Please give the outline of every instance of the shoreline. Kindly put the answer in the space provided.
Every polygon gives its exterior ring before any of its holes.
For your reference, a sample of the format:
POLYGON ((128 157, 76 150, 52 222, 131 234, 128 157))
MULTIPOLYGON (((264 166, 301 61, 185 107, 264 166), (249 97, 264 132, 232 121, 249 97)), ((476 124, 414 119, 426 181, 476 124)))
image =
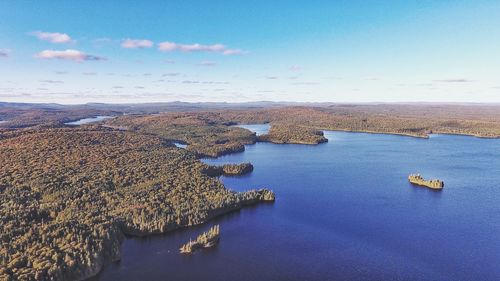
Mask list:
MULTIPOLYGON (((451 135, 472 137, 482 139, 500 139, 500 135, 498 136, 490 136, 478 134, 472 134, 455 132, 453 133, 449 132, 433 131, 432 133, 428 133, 424 135, 407 133, 394 132, 390 132, 371 130, 339 129, 341 128, 335 129, 324 127, 319 126, 319 127, 312 126, 309 128, 316 129, 321 131, 342 132, 361 133, 374 134, 393 135, 409 137, 423 139, 429 139, 433 135, 451 135)), ((320 143, 284 143, 269 141, 264 141, 258 140, 255 142, 266 142, 278 144, 302 144, 309 145, 322 144, 320 143)), ((233 126, 248 125, 271 125, 272 128, 272 123, 240 123, 233 126)), ((268 133, 263 134, 269 134, 268 133)))
POLYGON ((460 133, 433 132, 433 133, 425 135, 416 135, 403 133, 391 132, 385 132, 357 130, 339 129, 321 129, 319 130, 325 131, 338 132, 361 133, 373 134, 392 135, 408 137, 423 139, 430 139, 432 135, 440 135, 459 136, 470 137, 482 139, 500 139, 500 136, 485 136, 472 134, 460 133))
MULTIPOLYGON (((116 260, 120 260, 121 248, 123 240, 122 236, 143 237, 160 234, 165 234, 180 229, 204 224, 218 217, 240 210, 244 207, 261 203, 265 203, 270 200, 256 196, 245 200, 241 200, 235 203, 215 209, 207 211, 207 216, 193 223, 175 225, 175 223, 170 224, 163 229, 156 229, 152 228, 144 230, 139 228, 138 225, 131 225, 127 226, 123 225, 123 221, 116 221, 112 228, 117 228, 117 233, 104 242, 107 246, 102 252, 92 253, 95 257, 92 263, 86 264, 82 264, 76 267, 74 273, 61 271, 60 273, 63 280, 74 277, 78 273, 83 273, 81 277, 74 278, 77 280, 85 280, 98 275, 106 265, 116 260), (117 244, 118 248, 111 247, 117 244), (116 256, 116 259, 111 258, 116 256)), ((341 130, 325 130, 323 131, 358 133, 380 134, 406 136, 422 138, 429 138, 429 136, 419 136, 408 134, 385 132, 363 131, 341 130)), ((239 151, 228 151, 226 153, 213 158, 216 158, 223 155, 243 152, 246 145, 254 144, 257 142, 248 143, 242 144, 243 150, 239 151)), ((498 139, 493 137, 479 137, 474 135, 438 133, 437 134, 447 135, 470 136, 481 138, 485 138, 498 139)), ((243 195, 251 192, 260 192, 255 190, 249 190, 242 192, 237 193, 243 195)), ((227 190, 231 190, 224 186, 227 190)))
MULTIPOLYGON (((121 249, 124 239, 130 239, 137 238, 139 239, 154 236, 166 235, 174 231, 178 231, 192 227, 199 226, 210 222, 211 220, 240 211, 244 208, 261 204, 272 204, 275 200, 274 192, 268 189, 263 188, 261 189, 256 189, 240 192, 232 191, 241 194, 253 194, 255 197, 245 199, 245 198, 238 202, 222 208, 210 210, 206 218, 192 224, 182 225, 170 225, 168 229, 164 230, 160 230, 156 229, 152 230, 139 230, 123 225, 123 222, 117 222, 118 236, 114 239, 110 238, 111 244, 114 245, 118 244, 116 248, 106 249, 101 254, 96 254, 96 263, 86 268, 79 268, 79 270, 88 273, 84 275, 76 277, 75 280, 88 280, 97 276, 102 272, 107 265, 121 260, 121 249)), ((227 190, 232 190, 226 187, 227 190)))

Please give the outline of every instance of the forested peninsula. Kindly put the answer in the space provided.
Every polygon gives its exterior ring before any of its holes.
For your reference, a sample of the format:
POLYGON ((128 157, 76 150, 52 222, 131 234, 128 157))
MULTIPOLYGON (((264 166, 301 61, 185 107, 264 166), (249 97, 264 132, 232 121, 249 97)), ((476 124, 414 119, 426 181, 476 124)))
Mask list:
POLYGON ((120 245, 125 235, 141 236, 167 232, 175 229, 204 223, 211 218, 239 209, 246 205, 275 200, 271 190, 264 189, 235 192, 227 189, 216 179, 201 173, 207 166, 198 160, 195 153, 177 148, 164 139, 155 136, 94 126, 82 126, 78 128, 37 128, 2 132, 0 136, 0 157, 2 164, 0 171, 0 189, 2 229, 0 235, 0 280, 72 280, 81 279, 97 274, 107 261, 120 259, 120 245))

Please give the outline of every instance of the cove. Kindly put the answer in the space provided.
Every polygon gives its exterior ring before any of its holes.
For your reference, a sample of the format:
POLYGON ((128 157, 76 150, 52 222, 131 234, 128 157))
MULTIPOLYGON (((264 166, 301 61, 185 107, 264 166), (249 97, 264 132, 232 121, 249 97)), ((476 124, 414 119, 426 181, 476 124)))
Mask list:
POLYGON ((96 117, 84 118, 76 121, 70 122, 65 123, 65 125, 82 125, 91 123, 96 122, 102 121, 106 119, 113 118, 112 116, 94 116, 96 117))
MULTIPOLYGON (((250 162, 255 166, 252 173, 239 177, 220 177, 227 187, 237 191, 263 187, 271 188, 276 194, 276 202, 272 204, 261 204, 218 218, 203 225, 170 233, 166 235, 126 239, 122 246, 122 259, 119 263, 108 265, 94 280, 422 280, 500 280, 500 158, 500 140, 448 135, 433 135, 428 139, 390 135, 326 131, 325 135, 330 142, 318 145, 289 145, 262 143, 246 146, 246 151, 204 161, 213 164, 250 162), (178 250, 181 245, 214 224, 220 224, 221 240, 218 246, 188 256, 179 254, 178 250), (446 188, 439 192, 411 185, 407 180, 408 174, 418 172, 426 177, 443 179, 446 188)), ((256 126, 254 130, 266 131, 265 127, 256 126)))

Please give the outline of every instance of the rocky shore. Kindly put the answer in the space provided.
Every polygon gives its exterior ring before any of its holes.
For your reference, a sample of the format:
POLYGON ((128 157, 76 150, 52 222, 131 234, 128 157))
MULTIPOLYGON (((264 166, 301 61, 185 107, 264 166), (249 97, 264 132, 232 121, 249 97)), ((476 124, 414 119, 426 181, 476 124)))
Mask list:
POLYGON ((191 240, 187 243, 181 246, 180 251, 180 253, 187 254, 189 254, 200 248, 209 248, 215 246, 219 241, 220 230, 219 225, 215 225, 207 231, 201 234, 193 241, 191 240))
POLYGON ((195 214, 190 214, 186 217, 179 218, 175 220, 166 220, 162 218, 155 219, 154 217, 150 219, 143 220, 123 221, 120 222, 120 229, 125 235, 132 236, 142 237, 155 234, 163 234, 180 228, 193 226, 203 224, 216 217, 230 213, 241 209, 246 206, 257 204, 263 202, 273 202, 275 199, 275 194, 271 190, 265 189, 261 189, 257 190, 251 190, 239 193, 233 192, 236 197, 234 201, 230 202, 226 202, 212 209, 208 209, 202 212, 195 214))
POLYGON ((430 189, 439 190, 443 189, 444 185, 444 182, 440 180, 436 179, 430 180, 426 180, 419 174, 410 174, 408 178, 409 182, 416 185, 423 186, 430 188, 430 189))

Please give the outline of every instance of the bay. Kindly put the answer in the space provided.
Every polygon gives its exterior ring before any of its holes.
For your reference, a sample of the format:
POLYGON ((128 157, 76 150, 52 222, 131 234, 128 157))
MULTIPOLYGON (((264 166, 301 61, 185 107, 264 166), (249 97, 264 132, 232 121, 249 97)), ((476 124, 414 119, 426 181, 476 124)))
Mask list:
MULTIPOLYGON (((246 151, 204 161, 213 164, 252 162, 255 170, 250 174, 239 177, 220 177, 226 187, 238 191, 266 187, 276 192, 275 204, 261 204, 218 218, 203 225, 158 236, 124 240, 121 262, 107 266, 94 280, 500 280, 500 140, 448 135, 433 135, 427 139, 391 135, 339 132, 324 132, 330 142, 314 146, 304 145, 260 143, 246 146, 246 151), (188 256, 179 254, 178 249, 182 244, 216 223, 220 224, 221 242, 214 248, 200 251, 188 256), (439 192, 409 184, 406 176, 417 172, 428 178, 439 178, 445 182, 445 188, 439 192)), ((266 131, 266 125, 254 126, 254 130, 266 131)))

